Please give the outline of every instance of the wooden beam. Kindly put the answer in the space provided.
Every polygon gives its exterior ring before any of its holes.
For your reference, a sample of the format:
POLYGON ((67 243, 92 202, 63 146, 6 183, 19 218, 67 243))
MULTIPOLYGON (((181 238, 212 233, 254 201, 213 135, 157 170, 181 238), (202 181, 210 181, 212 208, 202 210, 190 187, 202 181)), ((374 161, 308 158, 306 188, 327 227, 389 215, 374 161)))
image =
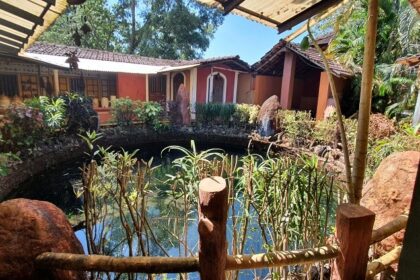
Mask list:
POLYGON ((44 20, 41 18, 27 11, 21 9, 13 5, 11 5, 5 2, 0 2, 0 9, 4 11, 24 19, 28 21, 32 22, 38 25, 43 25, 44 20))
POLYGON ((13 23, 2 18, 0 18, 0 25, 2 25, 9 28, 25 34, 27 35, 31 35, 33 34, 33 30, 27 28, 17 24, 13 23))
POLYGON ((279 34, 285 31, 290 29, 300 23, 325 10, 341 2, 343 0, 321 0, 321 1, 310 7, 302 12, 298 12, 296 15, 282 23, 278 23, 277 27, 279 34))
POLYGON ((374 260, 368 264, 367 269, 366 277, 365 280, 370 280, 374 279, 375 276, 381 272, 386 270, 390 265, 395 263, 399 260, 402 248, 402 246, 397 246, 392 250, 379 258, 374 260))
POLYGON ((14 34, 4 30, 0 30, 0 35, 1 35, 8 38, 19 41, 20 42, 22 42, 22 44, 27 42, 27 39, 14 34))
POLYGON ((248 9, 240 6, 237 6, 236 9, 243 12, 248 14, 266 21, 277 26, 281 24, 281 23, 275 20, 261 14, 248 9))
POLYGON ((49 4, 54 6, 56 2, 55 0, 41 0, 49 4))
POLYGON ((18 53, 20 49, 17 49, 11 46, 0 43, 0 52, 11 54, 16 54, 18 53))
POLYGON ((372 232, 373 225, 375 218, 375 214, 366 208, 355 204, 342 204, 337 207, 336 230, 336 234, 341 252, 333 264, 332 275, 332 279, 348 280, 361 279, 365 279, 368 259, 368 253, 372 232))
POLYGON ((99 255, 87 255, 64 253, 45 252, 35 258, 35 264, 38 268, 49 269, 58 269, 82 271, 124 272, 153 273, 169 273, 192 272, 198 271, 199 266, 197 257, 181 257, 177 258, 163 257, 115 257, 99 255))
POLYGON ((388 223, 377 229, 373 231, 371 240, 371 244, 373 244, 381 241, 391 235, 401 230, 406 228, 407 223, 408 219, 408 215, 401 215, 396 218, 388 223))
POLYGON ((289 251, 283 251, 271 252, 249 255, 242 255, 228 256, 226 266, 226 270, 256 269, 271 267, 280 267, 289 265, 304 264, 312 263, 332 259, 336 257, 340 254, 340 249, 336 246, 325 246, 317 248, 289 251))
POLYGON ((3 43, 8 44, 14 46, 15 46, 20 49, 23 45, 23 43, 22 42, 18 42, 8 39, 9 38, 0 37, 0 42, 3 43))
POLYGON ((231 0, 223 3, 221 3, 224 9, 224 15, 230 14, 229 13, 243 2, 245 1, 243 0, 231 0))
POLYGON ((199 206, 198 210, 199 218, 198 226, 199 238, 199 255, 200 279, 205 280, 224 280, 227 255, 226 226, 228 210, 228 189, 226 185, 226 181, 221 177, 215 176, 206 178, 200 181, 199 186, 199 206))

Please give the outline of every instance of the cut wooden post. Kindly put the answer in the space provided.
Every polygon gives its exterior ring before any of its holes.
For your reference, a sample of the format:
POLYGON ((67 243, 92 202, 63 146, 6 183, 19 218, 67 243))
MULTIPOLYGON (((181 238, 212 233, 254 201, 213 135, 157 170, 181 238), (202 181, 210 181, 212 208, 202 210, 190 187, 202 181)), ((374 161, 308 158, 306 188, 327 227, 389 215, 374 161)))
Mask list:
POLYGON ((355 204, 342 204, 337 208, 336 229, 336 234, 341 253, 336 259, 333 266, 333 275, 332 279, 341 280, 365 279, 368 259, 368 254, 372 233, 373 225, 375 218, 375 214, 366 208, 355 204))
POLYGON ((228 208, 228 189, 225 180, 221 177, 210 177, 202 180, 199 185, 199 217, 198 230, 200 238, 199 245, 199 259, 200 275, 202 280, 220 280, 225 279, 225 270, 227 254, 226 227, 228 208))

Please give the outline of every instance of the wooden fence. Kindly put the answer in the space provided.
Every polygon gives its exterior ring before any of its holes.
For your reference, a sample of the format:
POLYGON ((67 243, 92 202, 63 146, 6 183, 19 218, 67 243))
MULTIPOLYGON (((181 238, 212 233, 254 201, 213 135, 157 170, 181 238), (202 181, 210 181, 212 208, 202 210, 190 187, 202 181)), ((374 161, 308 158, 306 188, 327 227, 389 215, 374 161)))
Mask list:
POLYGON ((200 272, 200 279, 225 280, 225 271, 232 270, 253 269, 311 263, 328 260, 335 259, 332 268, 332 279, 371 279, 391 264, 398 260, 401 247, 397 247, 386 255, 368 264, 368 252, 370 245, 380 241, 405 227, 407 222, 407 216, 403 215, 375 231, 372 230, 375 216, 373 212, 361 206, 352 204, 341 204, 337 210, 336 229, 337 245, 330 245, 317 248, 289 251, 280 251, 248 255, 227 256, 226 227, 228 208, 228 191, 225 180, 220 177, 211 177, 201 181, 199 187, 199 216, 198 231, 200 236, 198 257, 114 257, 98 255, 87 255, 47 252, 37 256, 35 263, 38 268, 47 269, 60 269, 82 271, 131 272, 156 274, 163 273, 200 272))

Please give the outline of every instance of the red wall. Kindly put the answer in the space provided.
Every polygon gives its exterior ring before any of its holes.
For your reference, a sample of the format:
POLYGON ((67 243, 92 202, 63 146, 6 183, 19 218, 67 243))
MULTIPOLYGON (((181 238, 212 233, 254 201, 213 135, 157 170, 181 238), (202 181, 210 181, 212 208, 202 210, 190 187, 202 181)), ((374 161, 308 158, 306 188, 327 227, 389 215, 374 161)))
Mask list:
POLYGON ((139 74, 121 73, 117 73, 117 97, 122 98, 128 97, 133 100, 139 100, 146 101, 146 75, 139 74))
MULTIPOLYGON (((207 78, 211 72, 211 66, 207 67, 199 68, 197 70, 197 100, 196 98, 197 103, 206 103, 206 94, 208 85, 207 84, 207 78)), ((213 72, 219 72, 225 75, 227 80, 226 91, 226 103, 233 103, 233 96, 235 76, 235 72, 233 71, 217 68, 219 67, 214 65, 213 72)), ((219 66, 225 68, 227 66, 219 66)))

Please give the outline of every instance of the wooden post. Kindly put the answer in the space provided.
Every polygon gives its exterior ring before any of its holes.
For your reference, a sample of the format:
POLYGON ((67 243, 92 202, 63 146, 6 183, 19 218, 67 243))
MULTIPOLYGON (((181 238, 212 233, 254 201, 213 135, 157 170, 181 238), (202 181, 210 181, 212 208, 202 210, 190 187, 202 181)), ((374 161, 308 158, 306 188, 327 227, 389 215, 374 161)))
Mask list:
POLYGON ((336 229, 336 234, 341 253, 336 259, 333 265, 333 272, 332 279, 338 280, 363 279, 365 278, 368 259, 368 254, 372 233, 373 225, 375 218, 375 214, 371 211, 361 206, 353 204, 342 204, 337 208, 336 229))
POLYGON ((200 276, 202 280, 221 280, 225 279, 225 270, 227 254, 226 227, 228 208, 228 189, 226 186, 226 181, 220 177, 210 177, 202 180, 199 185, 199 217, 198 230, 200 238, 199 245, 199 258, 200 276))

